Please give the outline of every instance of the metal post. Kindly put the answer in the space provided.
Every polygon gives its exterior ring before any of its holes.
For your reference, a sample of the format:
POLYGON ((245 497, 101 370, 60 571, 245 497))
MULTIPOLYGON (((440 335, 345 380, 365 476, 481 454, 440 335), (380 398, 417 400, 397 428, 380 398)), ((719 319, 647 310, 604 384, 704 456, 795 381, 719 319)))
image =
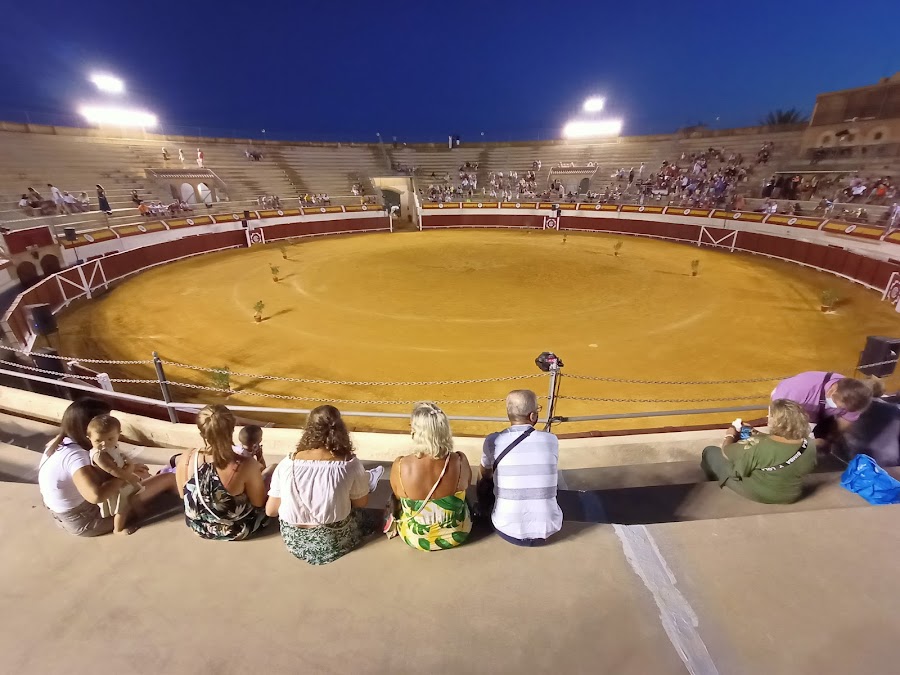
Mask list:
POLYGON ((550 381, 548 398, 547 415, 544 431, 550 432, 552 428, 552 422, 555 411, 555 405, 558 393, 559 381, 559 374, 560 362, 557 360, 550 364, 550 381))
POLYGON ((169 405, 172 401, 164 373, 161 361, 157 352, 153 351, 152 355, 157 377, 163 398, 167 405, 167 410, 170 422, 177 423, 178 419, 175 409, 169 405))

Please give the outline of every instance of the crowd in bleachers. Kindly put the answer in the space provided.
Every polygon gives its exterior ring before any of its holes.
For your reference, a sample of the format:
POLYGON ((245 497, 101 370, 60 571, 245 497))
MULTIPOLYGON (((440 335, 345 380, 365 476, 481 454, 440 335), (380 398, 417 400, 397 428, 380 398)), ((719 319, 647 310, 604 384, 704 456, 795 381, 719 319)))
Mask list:
POLYGON ((83 191, 76 197, 67 191, 62 191, 52 184, 47 184, 49 197, 45 197, 33 187, 28 187, 27 192, 22 194, 18 204, 19 209, 24 213, 31 216, 61 215, 90 211, 90 201, 87 193, 83 191))
POLYGON ((257 199, 257 207, 268 209, 276 209, 281 208, 281 199, 276 195, 260 195, 257 199))
POLYGON ((325 193, 310 194, 306 193, 298 198, 299 206, 303 207, 314 206, 327 206, 331 204, 330 197, 325 193))

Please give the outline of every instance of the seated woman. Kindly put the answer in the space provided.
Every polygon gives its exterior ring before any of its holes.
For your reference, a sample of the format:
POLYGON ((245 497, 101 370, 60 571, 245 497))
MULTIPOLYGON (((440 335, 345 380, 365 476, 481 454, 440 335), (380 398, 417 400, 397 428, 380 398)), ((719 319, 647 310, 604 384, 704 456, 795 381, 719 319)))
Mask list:
MULTIPOLYGON (((114 516, 102 518, 99 505, 117 494, 124 484, 123 480, 113 477, 92 465, 87 428, 91 420, 98 415, 108 415, 111 411, 109 404, 97 399, 85 398, 74 402, 64 412, 59 433, 47 446, 39 464, 38 481, 43 501, 58 525, 66 531, 77 536, 96 536, 111 533, 114 528, 114 516)), ((136 517, 145 509, 148 502, 165 491, 175 492, 175 481, 173 476, 165 474, 150 477, 146 465, 135 465, 134 472, 141 479, 142 491, 133 497, 131 504, 136 517)))
POLYGON ((377 519, 361 509, 368 504, 369 477, 361 462, 353 455, 349 434, 338 410, 331 405, 322 405, 310 412, 304 432, 295 452, 284 459, 275 467, 266 508, 267 515, 279 517, 282 536, 289 553, 313 565, 330 563, 358 547, 366 536, 377 531, 377 519))
POLYGON ((453 548, 465 542, 472 528, 470 512, 466 500, 466 489, 471 481, 471 469, 465 454, 453 451, 453 441, 448 418, 434 403, 424 402, 416 405, 411 417, 411 431, 414 453, 395 460, 391 473, 391 486, 399 502, 398 533, 409 546, 426 551, 453 548))
POLYGON ((796 502, 802 495, 802 479, 816 467, 816 445, 809 441, 809 419, 802 407, 796 402, 785 399, 776 399, 770 403, 768 423, 769 433, 754 432, 749 439, 738 441, 739 432, 730 426, 721 447, 706 447, 703 452, 701 466, 711 480, 718 480, 721 487, 728 487, 744 497, 761 503, 786 504, 796 502))
POLYGON ((233 447, 234 415, 224 405, 208 405, 198 413, 197 424, 205 447, 178 456, 175 473, 179 494, 183 497, 186 524, 203 539, 234 541, 246 539, 268 523, 264 508, 266 499, 266 484, 261 465, 253 458, 245 458, 235 453, 233 447))

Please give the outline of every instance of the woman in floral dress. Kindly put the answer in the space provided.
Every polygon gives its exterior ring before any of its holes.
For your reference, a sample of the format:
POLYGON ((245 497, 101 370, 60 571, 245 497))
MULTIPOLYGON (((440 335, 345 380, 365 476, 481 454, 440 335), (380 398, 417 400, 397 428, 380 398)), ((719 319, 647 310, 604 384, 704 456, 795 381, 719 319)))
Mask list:
POLYGON ((232 439, 235 423, 234 415, 224 405, 211 405, 202 409, 198 415, 197 424, 204 442, 204 448, 180 455, 176 465, 176 479, 179 491, 184 501, 186 523, 192 530, 205 539, 236 541, 246 539, 264 526, 268 520, 265 513, 266 485, 262 467, 254 457, 244 458, 234 452, 232 439))

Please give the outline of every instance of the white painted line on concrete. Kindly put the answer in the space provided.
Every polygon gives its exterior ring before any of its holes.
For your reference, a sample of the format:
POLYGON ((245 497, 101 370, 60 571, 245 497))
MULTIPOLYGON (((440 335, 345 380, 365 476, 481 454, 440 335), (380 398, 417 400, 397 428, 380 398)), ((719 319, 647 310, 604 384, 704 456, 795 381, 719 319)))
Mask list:
POLYGON ((669 638, 691 675, 718 675, 718 671, 698 631, 698 618, 687 600, 676 587, 677 581, 645 525, 628 526, 615 524, 614 529, 622 544, 626 559, 651 593, 660 611, 660 619, 669 638))

